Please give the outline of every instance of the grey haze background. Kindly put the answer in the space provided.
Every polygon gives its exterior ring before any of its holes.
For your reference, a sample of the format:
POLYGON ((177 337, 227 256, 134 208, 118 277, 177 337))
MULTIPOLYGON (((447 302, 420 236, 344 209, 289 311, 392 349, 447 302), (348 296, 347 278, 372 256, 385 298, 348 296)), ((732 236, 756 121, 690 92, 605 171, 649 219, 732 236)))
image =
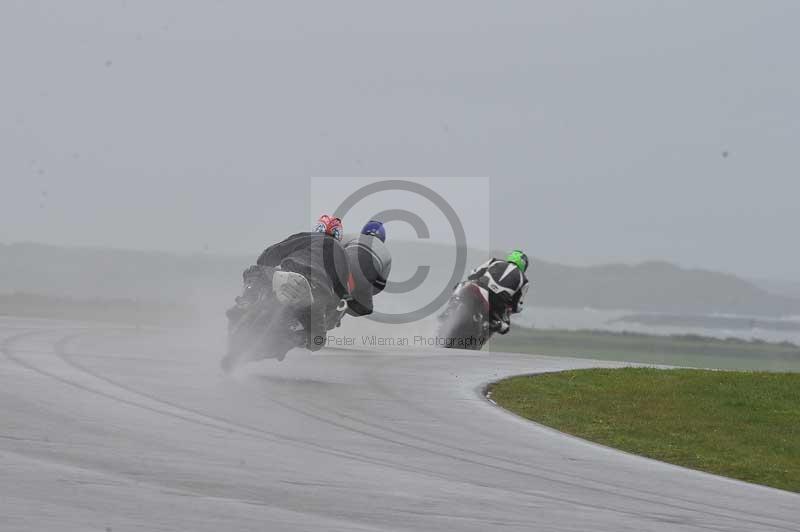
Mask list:
MULTIPOLYGON (((546 2, 372 2, 50 1, 21 0, 0 2, 0 146, 0 242, 22 241, 194 252, 255 253, 270 241, 307 226, 310 176, 491 176, 491 237, 494 247, 524 246, 538 257, 576 264, 661 258, 750 276, 800 279, 800 249, 796 246, 798 183, 800 4, 794 1, 546 2)), ((451 197, 467 201, 471 192, 466 184, 451 197)))

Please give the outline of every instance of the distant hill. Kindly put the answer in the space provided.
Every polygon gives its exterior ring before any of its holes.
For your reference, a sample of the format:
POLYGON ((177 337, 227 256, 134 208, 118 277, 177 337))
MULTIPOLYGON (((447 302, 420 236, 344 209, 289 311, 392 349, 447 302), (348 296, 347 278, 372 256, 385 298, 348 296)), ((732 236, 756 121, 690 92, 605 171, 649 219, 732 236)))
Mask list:
MULTIPOLYGON (((261 250, 254 250, 253 257, 229 257, 204 254, 189 255, 97 248, 70 248, 27 243, 0 245, 0 294, 19 292, 85 299, 98 298, 123 298, 132 300, 195 305, 217 309, 230 303, 240 288, 242 270, 250 264, 261 250)), ((636 265, 613 265, 577 267, 536 260, 530 271, 533 282, 529 303, 538 306, 577 308, 617 309, 675 314, 736 314, 766 316, 800 315, 800 299, 773 293, 733 275, 701 270, 684 269, 666 262, 648 262, 636 265)), ((400 281, 409 278, 419 264, 431 264, 431 286, 437 290, 448 283, 452 270, 454 251, 451 246, 421 242, 388 242, 393 255, 393 278, 400 281)), ((486 259, 486 253, 469 249, 466 268, 470 268, 486 259)), ((403 296, 387 294, 381 296, 383 305, 400 300, 403 296)), ((420 293, 419 298, 429 297, 429 293, 420 293)))
POLYGON ((763 279, 752 279, 751 281, 757 286, 771 293, 796 298, 800 298, 800 282, 794 281, 763 279))
POLYGON ((188 324, 193 319, 207 314, 173 304, 140 302, 126 299, 88 300, 79 300, 68 298, 17 292, 13 294, 0 294, 0 316, 31 317, 100 322, 111 322, 144 325, 180 326, 188 324))
POLYGON ((617 264, 587 267, 573 267, 536 260, 534 278, 534 299, 539 306, 588 307, 602 309, 624 309, 675 314, 732 314, 766 316, 800 315, 800 299, 772 293, 734 275, 697 269, 684 269, 666 262, 655 261, 632 265, 617 264))
POLYGON ((250 263, 248 258, 204 255, 178 255, 166 253, 99 248, 73 248, 27 243, 0 245, 0 293, 21 292, 84 299, 100 299, 119 298, 148 301, 190 303, 214 297, 230 297, 240 288, 241 272, 250 263))

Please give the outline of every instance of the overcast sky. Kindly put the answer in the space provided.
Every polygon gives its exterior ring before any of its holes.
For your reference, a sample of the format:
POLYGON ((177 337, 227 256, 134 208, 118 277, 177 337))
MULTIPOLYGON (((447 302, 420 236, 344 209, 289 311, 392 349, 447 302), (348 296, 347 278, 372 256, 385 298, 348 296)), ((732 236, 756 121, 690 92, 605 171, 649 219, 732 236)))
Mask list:
MULTIPOLYGON (((448 200, 489 218, 493 246, 524 246, 533 256, 577 264, 655 259, 755 276, 800 279, 800 248, 797 237, 800 194, 800 2, 794 1, 415 2, 113 1, 6 1, 0 3, 0 146, 0 242, 26 241, 194 252, 256 253, 269 241, 306 227, 321 184, 309 185, 311 176, 488 176, 492 194, 468 180, 453 184, 448 200)), ((338 198, 346 181, 330 180, 338 198)))

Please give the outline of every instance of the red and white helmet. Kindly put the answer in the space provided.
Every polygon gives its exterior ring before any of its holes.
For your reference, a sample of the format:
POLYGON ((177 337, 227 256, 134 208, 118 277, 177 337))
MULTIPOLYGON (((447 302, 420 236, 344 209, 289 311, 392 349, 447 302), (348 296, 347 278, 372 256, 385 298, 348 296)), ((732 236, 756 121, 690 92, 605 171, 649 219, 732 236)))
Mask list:
POLYGON ((341 240, 343 236, 343 225, 340 218, 324 214, 320 217, 314 227, 313 231, 327 234, 332 236, 338 240, 341 240))

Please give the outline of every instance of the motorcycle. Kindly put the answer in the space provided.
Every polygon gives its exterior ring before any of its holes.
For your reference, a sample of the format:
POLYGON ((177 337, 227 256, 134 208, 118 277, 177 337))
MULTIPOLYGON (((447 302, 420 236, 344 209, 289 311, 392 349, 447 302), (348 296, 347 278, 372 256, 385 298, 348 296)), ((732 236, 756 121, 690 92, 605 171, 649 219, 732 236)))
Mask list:
POLYGON ((489 300, 489 291, 477 281, 467 281, 458 286, 451 297, 444 312, 439 318, 440 322, 438 332, 439 338, 444 338, 444 348, 458 348, 472 350, 480 350, 491 337, 494 332, 491 327, 491 306, 489 300))
MULTIPOLYGON (((259 275, 249 280, 245 290, 250 296, 245 300, 244 296, 237 298, 235 306, 227 311, 228 323, 228 333, 227 352, 221 363, 222 370, 228 372, 237 366, 247 362, 273 358, 281 362, 292 348, 305 347, 308 340, 303 317, 294 310, 281 303, 276 297, 273 291, 272 280, 275 269, 263 268, 259 275)), ((329 318, 339 321, 347 309, 346 300, 342 300, 336 308, 336 312, 329 318)))

